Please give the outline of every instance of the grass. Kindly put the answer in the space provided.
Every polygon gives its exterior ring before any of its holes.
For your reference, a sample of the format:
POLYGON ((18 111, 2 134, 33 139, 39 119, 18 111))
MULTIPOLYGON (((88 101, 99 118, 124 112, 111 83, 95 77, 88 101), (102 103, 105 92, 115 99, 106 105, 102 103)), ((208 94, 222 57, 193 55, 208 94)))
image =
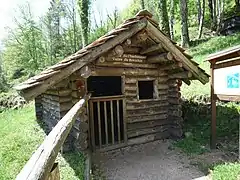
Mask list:
POLYGON ((216 166, 213 168, 212 177, 215 180, 239 180, 240 178, 240 163, 224 163, 226 164, 221 164, 216 166))
MULTIPOLYGON (((22 168, 27 161, 42 142, 45 136, 44 132, 36 121, 35 116, 33 105, 28 105, 23 108, 18 110, 7 110, 1 113, 0 114, 0 175, 0 179, 5 180, 10 180, 15 178, 22 168)), ((57 158, 60 166, 61 179, 68 180, 76 180, 83 179, 84 169, 84 158, 82 154, 75 152, 71 153, 67 153, 62 156, 60 154, 57 158)))

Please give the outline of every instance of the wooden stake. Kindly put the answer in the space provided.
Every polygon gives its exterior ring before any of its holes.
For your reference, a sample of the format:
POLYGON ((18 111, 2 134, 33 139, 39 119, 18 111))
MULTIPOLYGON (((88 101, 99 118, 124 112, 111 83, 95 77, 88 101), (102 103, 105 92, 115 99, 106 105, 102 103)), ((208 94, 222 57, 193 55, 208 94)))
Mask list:
POLYGON ((216 100, 214 92, 214 66, 215 62, 212 62, 211 67, 211 80, 210 84, 211 86, 211 109, 212 113, 211 122, 211 142, 210 140, 211 149, 216 149, 216 100))

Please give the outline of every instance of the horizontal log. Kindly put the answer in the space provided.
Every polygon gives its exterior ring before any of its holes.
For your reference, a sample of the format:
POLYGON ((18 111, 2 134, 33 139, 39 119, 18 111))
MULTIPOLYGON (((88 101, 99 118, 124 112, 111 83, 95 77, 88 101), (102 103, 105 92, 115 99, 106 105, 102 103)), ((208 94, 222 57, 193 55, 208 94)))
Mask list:
POLYGON ((181 64, 183 63, 177 62, 176 63, 167 65, 162 65, 158 68, 161 70, 171 70, 175 69, 182 68, 183 65, 181 64))
POLYGON ((171 104, 168 109, 171 110, 179 110, 177 109, 181 110, 182 109, 182 105, 173 105, 171 104))
POLYGON ((168 84, 158 84, 157 88, 159 89, 157 90, 167 90, 169 88, 168 84))
POLYGON ((159 120, 149 121, 141 122, 131 123, 127 124, 127 130, 129 131, 137 129, 152 128, 150 127, 160 126, 169 125, 174 126, 176 124, 174 120, 165 119, 163 120, 159 120))
POLYGON ((129 91, 131 92, 127 91, 125 93, 126 98, 137 98, 137 92, 135 92, 129 91))
POLYGON ((98 63, 95 65, 106 67, 112 67, 127 68, 129 67, 130 68, 134 67, 139 68, 157 69, 157 66, 154 64, 141 63, 133 62, 104 62, 102 63, 98 63))
POLYGON ((181 104, 181 102, 179 98, 175 98, 169 97, 168 100, 169 103, 172 104, 177 105, 181 104))
POLYGON ((169 75, 170 80, 171 79, 175 79, 173 78, 178 79, 187 79, 192 77, 192 73, 188 71, 183 71, 185 72, 180 72, 173 74, 169 75))
POLYGON ((168 116, 168 120, 172 122, 176 122, 181 124, 184 120, 183 119, 182 117, 176 116, 172 116, 170 113, 168 116))
POLYGON ((66 88, 70 85, 69 84, 70 79, 65 79, 53 86, 53 88, 59 89, 57 88, 66 88))
POLYGON ((129 117, 127 118, 127 122, 130 123, 140 122, 147 121, 158 120, 167 119, 167 114, 161 114, 157 115, 153 115, 143 116, 129 117))
POLYGON ((167 107, 156 107, 154 108, 149 108, 138 110, 127 110, 127 117, 135 117, 142 116, 153 115, 160 114, 164 114, 168 113, 168 111, 167 107))
POLYGON ((107 76, 105 75, 114 76, 119 75, 119 76, 123 75, 130 76, 144 76, 144 77, 148 76, 152 76, 154 77, 162 75, 167 75, 167 73, 163 71, 161 72, 160 72, 156 69, 149 69, 143 68, 145 69, 139 68, 130 68, 132 67, 126 68, 121 68, 105 66, 99 67, 101 66, 97 66, 93 71, 92 69, 92 75, 95 76, 107 76))
POLYGON ((78 91, 72 91, 71 96, 75 98, 79 98, 80 96, 78 91))
POLYGON ((181 97, 181 93, 179 92, 171 91, 173 92, 169 92, 168 95, 170 97, 176 98, 180 98, 181 97))
POLYGON ((168 106, 168 101, 156 100, 151 100, 142 102, 138 101, 128 101, 127 99, 126 104, 127 110, 139 110, 148 108, 161 107, 168 106))
POLYGON ((182 115, 182 111, 180 109, 176 110, 171 110, 170 108, 169 113, 172 117, 173 116, 181 117, 182 115))
POLYGON ((74 104, 71 102, 62 102, 60 105, 60 111, 65 111, 70 110, 73 106, 74 104))
POLYGON ((167 53, 163 53, 159 55, 151 56, 150 55, 147 59, 148 62, 153 63, 164 63, 173 61, 173 55, 169 52, 167 53))
POLYGON ((87 140, 88 136, 88 134, 87 133, 79 132, 77 129, 73 128, 72 127, 70 134, 77 140, 81 139, 82 140, 87 140))
POLYGON ((134 138, 128 139, 127 145, 128 143, 129 147, 131 145, 142 144, 150 142, 157 140, 164 139, 170 136, 169 132, 167 131, 163 132, 153 134, 147 135, 146 135, 134 138))
POLYGON ((149 69, 128 69, 130 70, 126 70, 123 74, 127 76, 154 76, 154 77, 156 76, 165 75, 166 73, 162 71, 162 72, 157 71, 159 70, 149 69))
POLYGON ((46 94, 58 96, 67 96, 71 94, 71 90, 69 89, 62 90, 56 89, 57 90, 51 89, 48 90, 44 93, 46 94))
POLYGON ((158 93, 159 96, 164 95, 168 95, 168 91, 164 89, 160 89, 159 88, 158 93))
POLYGON ((162 132, 168 131, 170 127, 170 125, 165 125, 163 126, 156 126, 152 128, 146 128, 140 129, 129 131, 127 133, 128 138, 131 138, 144 135, 152 134, 162 132))
POLYGON ((157 78, 159 84, 164 83, 166 83, 168 80, 169 79, 168 76, 161 76, 157 78))
POLYGON ((86 122, 77 119, 74 125, 74 128, 78 131, 82 133, 86 133, 89 129, 89 124, 85 121, 86 122))
POLYGON ((158 51, 156 52, 164 52, 165 51, 162 45, 163 44, 158 44, 154 45, 145 49, 144 49, 139 53, 141 54, 145 54, 143 55, 151 53, 158 51))
POLYGON ((138 80, 135 78, 125 78, 125 83, 128 84, 137 84, 138 80))

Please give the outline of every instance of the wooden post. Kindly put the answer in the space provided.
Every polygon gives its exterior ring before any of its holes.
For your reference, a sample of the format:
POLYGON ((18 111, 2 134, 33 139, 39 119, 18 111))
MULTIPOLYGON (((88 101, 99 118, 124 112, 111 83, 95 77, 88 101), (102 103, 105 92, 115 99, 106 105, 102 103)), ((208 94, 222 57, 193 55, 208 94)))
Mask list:
POLYGON ((240 160, 240 113, 239 115, 239 162, 240 160))
POLYGON ((211 84, 210 82, 211 88, 211 114, 212 112, 211 117, 211 138, 210 143, 211 149, 216 149, 216 99, 214 91, 214 68, 215 62, 214 60, 211 64, 211 84))

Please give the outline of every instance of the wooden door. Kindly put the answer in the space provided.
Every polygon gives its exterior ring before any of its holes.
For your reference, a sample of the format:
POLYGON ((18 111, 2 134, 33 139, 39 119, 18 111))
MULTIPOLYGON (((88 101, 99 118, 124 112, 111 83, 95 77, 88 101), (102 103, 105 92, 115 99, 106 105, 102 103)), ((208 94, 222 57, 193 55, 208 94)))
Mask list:
POLYGON ((89 103, 90 119, 91 142, 94 151, 95 150, 107 148, 121 145, 122 144, 126 143, 127 138, 126 133, 126 126, 124 118, 125 118, 125 100, 124 96, 120 95, 118 96, 95 97, 94 97, 90 99, 89 103))

